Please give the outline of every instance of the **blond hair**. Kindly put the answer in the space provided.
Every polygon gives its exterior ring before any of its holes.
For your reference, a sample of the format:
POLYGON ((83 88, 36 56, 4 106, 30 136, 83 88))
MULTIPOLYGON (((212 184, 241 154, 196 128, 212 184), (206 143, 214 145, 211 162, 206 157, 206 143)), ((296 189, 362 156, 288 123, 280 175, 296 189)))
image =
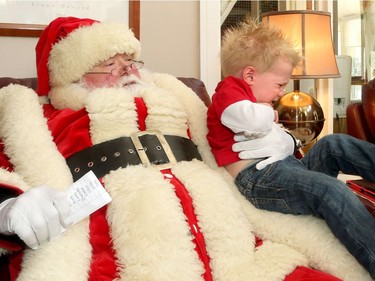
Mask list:
POLYGON ((245 67, 251 65, 258 71, 262 73, 270 69, 278 58, 282 57, 288 59, 294 67, 299 65, 301 58, 292 41, 286 39, 284 35, 280 30, 271 27, 264 23, 257 24, 251 17, 247 17, 244 21, 240 23, 236 26, 228 29, 223 36, 221 52, 221 64, 224 77, 231 75, 235 75, 239 71, 245 67))

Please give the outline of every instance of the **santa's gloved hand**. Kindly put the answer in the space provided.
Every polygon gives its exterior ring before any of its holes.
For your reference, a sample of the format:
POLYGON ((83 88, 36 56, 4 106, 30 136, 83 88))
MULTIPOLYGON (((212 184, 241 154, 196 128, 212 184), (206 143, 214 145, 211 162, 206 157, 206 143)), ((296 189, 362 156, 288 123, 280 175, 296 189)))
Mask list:
POLYGON ((271 132, 260 138, 247 138, 246 135, 235 135, 234 140, 235 138, 236 143, 232 147, 233 152, 239 152, 239 159, 253 159, 268 158, 259 162, 258 162, 256 166, 257 170, 261 170, 268 165, 277 161, 285 159, 288 156, 294 154, 297 148, 295 138, 278 125, 275 124, 272 129, 271 132))
POLYGON ((29 190, 17 197, 8 199, 0 204, 0 234, 11 235, 16 234, 24 241, 26 245, 33 249, 37 249, 43 242, 52 240, 59 236, 71 223, 64 221, 70 215, 71 211, 68 201, 64 192, 41 186, 29 190))

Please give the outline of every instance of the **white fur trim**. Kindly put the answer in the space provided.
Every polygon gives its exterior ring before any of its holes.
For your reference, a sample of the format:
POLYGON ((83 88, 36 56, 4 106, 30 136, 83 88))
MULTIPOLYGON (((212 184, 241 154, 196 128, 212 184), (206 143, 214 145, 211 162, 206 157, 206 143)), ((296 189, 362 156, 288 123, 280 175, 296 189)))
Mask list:
POLYGON ((170 135, 174 135, 188 138, 187 132, 188 128, 188 124, 186 122, 188 116, 184 107, 182 103, 179 101, 177 96, 173 96, 167 91, 158 87, 151 87, 147 89, 147 91, 143 92, 143 98, 147 106, 148 104, 153 106, 148 106, 148 116, 146 120, 146 126, 148 130, 160 130, 163 134, 170 135))
POLYGON ((138 131, 137 117, 136 108, 133 96, 129 95, 125 88, 105 88, 92 91, 87 102, 86 109, 89 113, 90 119, 90 129, 93 143, 95 144, 117 138, 123 136, 128 136, 132 133, 138 131))
POLYGON ((114 201, 109 205, 107 216, 112 232, 114 247, 116 251, 119 264, 122 268, 121 275, 121 280, 168 280, 191 281, 203 280, 201 276, 204 270, 192 243, 192 238, 179 201, 175 194, 173 186, 164 179, 162 174, 157 169, 138 166, 130 166, 130 167, 112 172, 104 178, 106 187, 114 201))
POLYGON ((65 188, 72 183, 71 175, 64 159, 58 151, 49 131, 40 106, 38 101, 38 97, 32 89, 18 85, 10 85, 2 90, 4 97, 2 101, 4 106, 2 110, 2 116, 0 124, 0 130, 5 146, 5 152, 12 160, 16 172, 19 172, 30 186, 46 185, 50 185, 60 189, 65 188), (64 176, 60 177, 63 170, 64 176))
POLYGON ((55 87, 51 89, 48 96, 52 105, 57 109, 61 109, 68 108, 75 110, 82 109, 86 105, 89 94, 88 90, 84 88, 81 84, 77 83, 73 83, 62 87, 55 87))
POLYGON ((297 265, 307 265, 308 261, 304 256, 288 246, 267 241, 259 249, 255 250, 254 245, 255 239, 251 224, 232 193, 227 183, 219 174, 208 167, 200 161, 193 161, 191 162, 182 162, 174 167, 172 171, 182 181, 192 197, 200 228, 204 234, 206 244, 208 252, 211 258, 211 267, 214 275, 214 279, 219 281, 230 280, 283 280, 287 274, 291 272, 297 265))
MULTIPOLYGON (((138 131, 137 115, 133 97, 126 88, 113 88, 109 89, 103 88, 91 92, 87 102, 86 108, 89 113, 91 122, 90 129, 93 143, 98 143, 122 136, 129 136, 133 133, 138 131)), ((147 86, 136 95, 143 98, 146 104, 153 105, 147 107, 148 115, 146 121, 146 126, 148 130, 158 130, 165 134, 187 137, 187 132, 188 126, 186 122, 188 116, 185 112, 185 108, 176 95, 171 97, 170 92, 155 86, 147 86)))
POLYGON ((81 27, 69 33, 66 38, 61 40, 53 46, 49 56, 48 67, 50 71, 50 80, 51 88, 64 86, 73 82, 79 81, 84 74, 92 69, 97 64, 104 61, 117 54, 125 53, 137 59, 140 55, 140 43, 135 37, 132 31, 126 25, 117 23, 94 23, 93 25, 81 27))
POLYGON ((10 172, 3 169, 0 169, 0 175, 1 183, 10 185, 21 189, 22 190, 27 190, 29 187, 24 181, 20 175, 14 172, 10 172))
MULTIPOLYGON (((0 135, 5 145, 5 151, 18 174, 14 173, 13 177, 6 177, 4 182, 12 184, 13 180, 15 184, 20 183, 19 187, 25 190, 32 186, 47 185, 52 188, 65 189, 72 183, 72 177, 63 157, 57 150, 56 146, 53 142, 35 92, 25 87, 17 85, 12 85, 0 90, 0 97, 2 108, 0 122, 0 135), (25 183, 19 182, 21 176, 25 183)), ((22 264, 22 270, 17 281, 28 281, 32 280, 43 281, 51 280, 58 281, 72 280, 79 281, 87 281, 88 271, 91 259, 91 246, 89 242, 87 219, 70 228, 57 239, 48 243, 43 244, 38 250, 29 250, 25 251, 22 264)), ((3 170, 0 175, 4 174, 3 170)))
POLYGON ((369 274, 347 250, 332 233, 325 222, 321 219, 310 216, 301 216, 287 215, 275 212, 270 212, 258 209, 249 203, 232 183, 232 189, 235 195, 254 228, 254 231, 262 238, 286 245, 288 245, 304 255, 309 261, 309 266, 331 274, 347 281, 363 280, 370 281, 372 280, 369 274))
POLYGON ((80 281, 88 281, 88 271, 90 267, 91 259, 91 246, 89 242, 87 219, 68 229, 59 237, 55 240, 44 244, 37 250, 29 250, 25 251, 22 263, 22 269, 18 278, 17 281, 51 281, 65 281, 69 280, 80 281))

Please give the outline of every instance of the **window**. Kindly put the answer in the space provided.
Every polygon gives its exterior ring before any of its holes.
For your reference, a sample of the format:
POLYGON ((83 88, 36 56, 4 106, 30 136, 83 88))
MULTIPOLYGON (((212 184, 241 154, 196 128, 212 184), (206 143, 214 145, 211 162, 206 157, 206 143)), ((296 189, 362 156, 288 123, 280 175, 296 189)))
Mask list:
POLYGON ((358 0, 354 1, 337 1, 337 42, 336 41, 338 55, 344 55, 352 57, 351 65, 352 64, 351 74, 352 78, 352 83, 350 97, 350 101, 361 100, 361 86, 363 83, 365 78, 365 74, 363 62, 364 54, 362 35, 361 5, 361 1, 358 0))

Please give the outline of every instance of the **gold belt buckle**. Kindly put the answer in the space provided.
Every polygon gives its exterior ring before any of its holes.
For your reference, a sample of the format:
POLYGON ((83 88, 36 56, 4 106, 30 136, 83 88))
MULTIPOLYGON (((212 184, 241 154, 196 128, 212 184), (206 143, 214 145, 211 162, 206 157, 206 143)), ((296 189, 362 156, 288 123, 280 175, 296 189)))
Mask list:
POLYGON ((169 169, 177 163, 177 161, 169 145, 164 136, 160 131, 156 130, 148 130, 146 131, 142 131, 133 133, 130 137, 135 147, 137 153, 141 161, 144 166, 153 166, 160 170, 169 169), (167 157, 169 162, 168 163, 158 164, 152 164, 149 159, 146 153, 146 149, 143 146, 139 138, 140 137, 144 135, 152 135, 156 136, 160 143, 167 157))

